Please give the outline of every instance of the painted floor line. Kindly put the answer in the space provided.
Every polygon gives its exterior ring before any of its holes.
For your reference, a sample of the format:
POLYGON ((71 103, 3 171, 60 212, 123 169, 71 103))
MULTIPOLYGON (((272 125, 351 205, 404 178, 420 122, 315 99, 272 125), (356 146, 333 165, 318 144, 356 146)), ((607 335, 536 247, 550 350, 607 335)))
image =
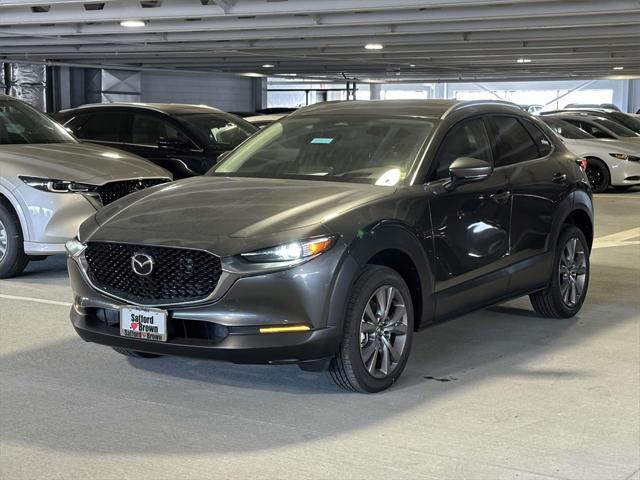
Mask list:
POLYGON ((0 294, 0 298, 3 298, 11 300, 18 300, 27 301, 44 304, 55 305, 69 307, 73 304, 70 302, 63 302, 51 300, 41 299, 31 297, 17 296, 12 295, 0 294))
POLYGON ((640 226, 626 230, 594 239, 593 248, 617 247, 640 244, 640 241, 632 240, 633 239, 640 236, 640 226))

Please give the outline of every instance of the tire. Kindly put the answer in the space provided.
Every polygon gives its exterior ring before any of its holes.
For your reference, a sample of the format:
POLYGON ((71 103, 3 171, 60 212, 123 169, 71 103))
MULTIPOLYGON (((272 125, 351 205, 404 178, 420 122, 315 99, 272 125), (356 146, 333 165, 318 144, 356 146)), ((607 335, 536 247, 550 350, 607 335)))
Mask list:
POLYGON ((405 367, 410 352, 414 321, 414 313, 411 296, 408 288, 402 277, 395 271, 385 266, 367 265, 362 270, 354 284, 347 306, 343 335, 340 350, 330 363, 329 373, 333 381, 340 387, 349 391, 374 393, 387 389, 398 379, 405 367), (377 309, 381 303, 386 303, 390 307, 377 309), (391 292, 391 303, 386 300, 391 292))
POLYGON ((570 318, 577 314, 581 308, 586 297, 589 283, 590 264, 589 259, 589 248, 586 238, 580 229, 572 225, 566 225, 561 232, 555 251, 552 276, 546 289, 530 295, 530 301, 536 313, 543 317, 550 318, 570 318), (568 255, 567 247, 570 241, 575 243, 576 247, 571 266, 566 268, 568 255), (574 301, 571 300, 573 290, 572 283, 575 287, 577 293, 574 301), (567 294, 570 299, 567 303, 567 294))
POLYGON ((119 347, 112 347, 113 350, 125 356, 131 357, 144 358, 155 358, 163 356, 161 355, 131 350, 119 347))
POLYGON ((5 204, 0 203, 0 278, 9 278, 20 274, 25 268, 29 262, 29 258, 24 252, 23 234, 18 220, 12 210, 8 209, 5 204))
POLYGON ((604 162, 598 159, 589 157, 587 160, 586 174, 590 184, 594 193, 603 193, 610 187, 610 174, 608 168, 604 162))

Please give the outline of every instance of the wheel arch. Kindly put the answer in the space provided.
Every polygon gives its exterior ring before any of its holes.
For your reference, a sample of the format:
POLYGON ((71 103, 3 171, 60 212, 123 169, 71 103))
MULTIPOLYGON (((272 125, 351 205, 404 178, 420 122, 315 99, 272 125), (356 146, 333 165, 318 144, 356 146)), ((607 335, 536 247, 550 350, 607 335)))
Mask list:
POLYGON ((593 203, 592 198, 585 190, 576 190, 560 204, 558 213, 554 224, 552 237, 553 243, 548 247, 554 249, 563 227, 566 224, 571 224, 576 226, 582 230, 588 242, 590 251, 592 247, 594 235, 594 230, 593 203))
POLYGON ((378 224, 355 238, 349 247, 348 251, 360 267, 369 264, 383 265, 396 271, 403 279, 407 285, 411 294, 416 319, 414 326, 416 330, 433 320, 434 303, 432 301, 433 278, 428 260, 424 248, 413 231, 406 225, 396 222, 386 222, 378 224))
POLYGON ((22 232, 24 241, 29 241, 29 229, 23 209, 15 197, 4 186, 0 185, 0 203, 6 206, 17 219, 22 232))

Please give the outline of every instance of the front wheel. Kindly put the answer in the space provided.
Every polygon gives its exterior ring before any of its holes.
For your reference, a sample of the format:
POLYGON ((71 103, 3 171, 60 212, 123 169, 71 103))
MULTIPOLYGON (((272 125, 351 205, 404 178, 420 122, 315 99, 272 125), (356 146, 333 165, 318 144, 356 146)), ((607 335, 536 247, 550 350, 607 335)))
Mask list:
POLYGON ((18 219, 4 205, 0 203, 0 278, 9 278, 20 274, 25 268, 29 262, 29 258, 24 252, 23 237, 21 228, 18 219))
POLYGON ((594 193, 604 193, 610 185, 610 175, 607 166, 601 160, 593 158, 587 158, 586 175, 594 193))
POLYGON ((397 272, 385 266, 367 265, 354 284, 346 314, 342 344, 338 355, 331 361, 329 372, 335 383, 345 390, 374 393, 390 387, 399 377, 405 367, 410 352, 414 321, 414 314, 412 301, 407 285, 397 272))
POLYGON ((556 248, 552 277, 546 289, 530 295, 530 300, 535 311, 541 316, 551 318, 568 318, 577 314, 585 300, 588 288, 590 267, 588 243, 582 231, 574 225, 567 225, 561 232, 556 248))

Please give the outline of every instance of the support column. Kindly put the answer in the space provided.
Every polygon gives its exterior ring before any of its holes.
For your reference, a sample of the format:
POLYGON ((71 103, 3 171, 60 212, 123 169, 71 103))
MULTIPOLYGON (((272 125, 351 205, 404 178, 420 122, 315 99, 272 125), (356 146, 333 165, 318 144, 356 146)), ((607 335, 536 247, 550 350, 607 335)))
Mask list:
POLYGON ((372 83, 369 85, 370 91, 370 100, 380 100, 381 98, 381 84, 377 83, 372 83))

